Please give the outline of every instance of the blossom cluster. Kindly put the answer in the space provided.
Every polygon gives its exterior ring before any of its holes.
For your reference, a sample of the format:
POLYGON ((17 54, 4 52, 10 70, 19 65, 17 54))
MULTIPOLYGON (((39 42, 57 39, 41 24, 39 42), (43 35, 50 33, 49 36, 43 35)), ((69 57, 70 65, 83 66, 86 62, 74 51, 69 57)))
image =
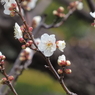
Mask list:
POLYGON ((4 13, 7 15, 12 15, 14 13, 15 15, 15 10, 18 10, 18 8, 15 0, 1 0, 1 3, 5 4, 4 5, 4 13))

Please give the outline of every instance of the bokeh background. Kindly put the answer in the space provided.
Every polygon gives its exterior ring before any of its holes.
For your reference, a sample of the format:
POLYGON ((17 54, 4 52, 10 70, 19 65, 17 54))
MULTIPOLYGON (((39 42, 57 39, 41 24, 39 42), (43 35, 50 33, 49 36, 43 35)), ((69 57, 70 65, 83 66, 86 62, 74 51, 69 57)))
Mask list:
MULTIPOLYGON (((55 34, 57 38, 57 39, 61 40, 63 39, 65 40, 67 44, 64 53, 66 55, 67 59, 71 61, 72 65, 69 67, 67 67, 72 69, 72 74, 68 75, 65 75, 65 82, 68 88, 79 95, 94 95, 95 93, 95 31, 94 27, 90 26, 93 21, 92 17, 89 14, 90 10, 87 4, 86 0, 83 0, 84 6, 83 10, 74 12, 63 25, 58 28, 54 28, 46 30, 47 29, 40 29, 39 35, 39 37, 42 33, 47 32, 50 34, 55 34)), ((51 73, 46 70, 43 65, 44 61, 41 57, 40 59, 39 54, 35 55, 32 63, 29 67, 29 69, 25 70, 18 80, 15 87, 19 95, 66 95, 64 91, 60 85, 51 73)), ((15 22, 17 22, 21 24, 19 17, 13 17, 7 16, 3 14, 3 7, 1 4, 0 6, 0 50, 6 57, 6 67, 8 68, 8 72, 9 72, 20 51, 21 51, 21 45, 18 41, 14 39, 13 27, 15 22)), ((27 13, 27 17, 30 25, 31 24, 32 18, 37 15, 40 15, 47 14, 47 16, 45 22, 48 24, 52 23, 55 17, 52 13, 54 9, 55 11, 59 6, 63 6, 65 9, 65 13, 68 13, 68 8, 67 10, 68 2, 74 1, 76 0, 38 0, 36 7, 34 9, 27 13)), ((51 59, 56 69, 59 68, 57 64, 57 59, 61 51, 57 51, 52 57, 51 59)), ((13 95, 12 93, 8 95, 13 95)), ((95 4, 95 0, 93 0, 94 2, 95 4)))

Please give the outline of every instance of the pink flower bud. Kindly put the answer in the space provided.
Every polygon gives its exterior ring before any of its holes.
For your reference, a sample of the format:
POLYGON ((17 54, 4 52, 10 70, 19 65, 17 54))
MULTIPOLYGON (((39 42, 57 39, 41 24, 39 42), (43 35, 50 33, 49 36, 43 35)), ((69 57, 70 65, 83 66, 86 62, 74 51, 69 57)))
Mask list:
POLYGON ((3 60, 7 59, 6 58, 3 54, 1 59, 3 60))
POLYGON ((61 66, 66 66, 66 61, 62 61, 58 62, 58 65, 61 66))
POLYGON ((58 74, 62 74, 63 72, 63 70, 61 69, 59 69, 57 70, 58 74))
POLYGON ((66 66, 70 66, 71 64, 71 63, 68 59, 66 62, 66 66))
POLYGON ((72 72, 72 70, 70 69, 66 69, 64 70, 66 74, 71 74, 72 72))
POLYGON ((32 32, 33 28, 34 27, 29 27, 29 31, 32 32))
POLYGON ((25 42, 23 38, 19 38, 18 40, 22 43, 25 42))
POLYGON ((17 4, 16 3, 12 3, 11 6, 13 9, 17 7, 17 4))
POLYGON ((58 12, 63 12, 64 11, 64 7, 60 6, 58 9, 58 12))
POLYGON ((22 45, 22 49, 25 49, 26 47, 26 45, 22 45))
POLYGON ((14 77, 12 76, 10 76, 8 77, 9 81, 15 80, 14 79, 14 77))
POLYGON ((58 15, 58 13, 55 9, 53 12, 53 15, 58 15))
POLYGON ((7 79, 6 78, 2 78, 0 81, 1 84, 5 84, 7 81, 7 79))

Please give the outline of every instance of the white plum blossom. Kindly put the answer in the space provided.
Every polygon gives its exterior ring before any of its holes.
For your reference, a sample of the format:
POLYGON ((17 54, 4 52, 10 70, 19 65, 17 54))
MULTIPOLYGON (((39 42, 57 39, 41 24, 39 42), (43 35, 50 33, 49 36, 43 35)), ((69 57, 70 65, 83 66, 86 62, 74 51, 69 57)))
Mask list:
POLYGON ((31 49, 28 47, 27 46, 25 50, 27 53, 31 53, 31 49))
POLYGON ((32 22, 32 26, 35 28, 40 24, 41 20, 41 16, 35 16, 34 18, 33 16, 32 22))
POLYGON ((79 1, 76 1, 77 6, 77 10, 82 10, 83 8, 83 3, 79 1))
POLYGON ((95 12, 90 12, 90 14, 94 19, 95 17, 95 12))
POLYGON ((55 35, 54 34, 50 35, 49 35, 45 33, 46 34, 44 34, 41 36, 41 40, 39 44, 38 45, 38 49, 43 52, 43 53, 46 57, 50 57, 54 52, 56 50, 56 46, 55 41, 56 43, 55 35))
MULTIPOLYGON (((8 15, 10 15, 11 11, 10 9, 12 6, 12 4, 16 4, 16 1, 14 0, 1 0, 1 3, 4 4, 4 13, 8 15)), ((16 6, 16 8, 17 8, 17 7, 16 6)))
POLYGON ((30 10, 34 8, 36 4, 37 0, 31 0, 27 5, 27 6, 29 9, 27 10, 30 10))
POLYGON ((15 35, 13 36, 17 39, 23 38, 23 35, 19 25, 16 23, 15 22, 14 33, 15 35))
POLYGON ((8 0, 1 0, 2 5, 3 4, 8 2, 8 0))
POLYGON ((2 52, 0 52, 0 56, 2 56, 2 52))
POLYGON ((65 55, 62 55, 58 57, 58 63, 61 63, 62 61, 66 61, 66 59, 65 55))
POLYGON ((66 47, 66 44, 64 40, 62 41, 57 41, 56 44, 58 49, 63 52, 65 47, 66 47))

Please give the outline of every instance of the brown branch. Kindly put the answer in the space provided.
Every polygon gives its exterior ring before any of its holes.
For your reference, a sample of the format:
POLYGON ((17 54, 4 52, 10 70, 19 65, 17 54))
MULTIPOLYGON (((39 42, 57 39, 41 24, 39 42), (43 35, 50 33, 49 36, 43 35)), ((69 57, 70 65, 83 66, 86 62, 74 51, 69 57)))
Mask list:
MULTIPOLYGON (((76 10, 75 13, 78 17, 79 16, 84 20, 88 21, 89 22, 93 21, 92 17, 88 14, 90 13, 88 13, 84 10, 78 11, 80 10, 76 10)), ((64 4, 68 6, 69 5, 71 0, 57 0, 64 4)), ((89 1, 91 0, 87 0, 89 1)))
POLYGON ((77 8, 74 8, 70 10, 69 11, 65 16, 60 22, 56 23, 57 21, 56 19, 55 22, 50 25, 48 25, 44 23, 41 25, 43 27, 47 29, 51 28, 55 28, 61 26, 69 17, 76 9, 77 8))
POLYGON ((48 66, 45 67, 49 67, 48 68, 54 75, 57 79, 61 85, 63 89, 64 91, 65 89, 66 94, 69 95, 77 95, 77 94, 70 91, 66 86, 64 82, 63 78, 61 78, 53 66, 49 58, 45 57, 45 55, 40 51, 38 51, 42 56, 45 60, 47 62, 48 66))

